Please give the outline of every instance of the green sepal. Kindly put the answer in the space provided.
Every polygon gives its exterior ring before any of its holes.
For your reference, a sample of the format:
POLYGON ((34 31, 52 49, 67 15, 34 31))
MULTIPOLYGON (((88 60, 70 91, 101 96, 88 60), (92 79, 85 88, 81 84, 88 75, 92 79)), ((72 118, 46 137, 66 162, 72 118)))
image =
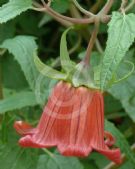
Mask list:
POLYGON ((75 66, 75 68, 73 72, 72 73, 72 82, 75 87, 84 86, 85 86, 89 88, 97 88, 94 83, 94 73, 90 65, 86 65, 83 61, 81 62, 75 66))
POLYGON ((94 81, 97 87, 98 86, 100 89, 100 80, 101 68, 101 64, 99 64, 99 65, 94 67, 94 81))
POLYGON ((50 78, 56 79, 59 80, 65 80, 67 77, 67 75, 56 70, 47 65, 42 62, 41 61, 35 53, 34 57, 34 61, 37 68, 41 74, 50 78))
POLYGON ((67 43, 66 38, 68 32, 72 29, 73 29, 73 27, 69 27, 71 28, 66 29, 62 35, 60 45, 60 56, 61 64, 62 68, 67 74, 74 69, 75 65, 76 65, 75 62, 71 61, 69 55, 67 47, 67 43))

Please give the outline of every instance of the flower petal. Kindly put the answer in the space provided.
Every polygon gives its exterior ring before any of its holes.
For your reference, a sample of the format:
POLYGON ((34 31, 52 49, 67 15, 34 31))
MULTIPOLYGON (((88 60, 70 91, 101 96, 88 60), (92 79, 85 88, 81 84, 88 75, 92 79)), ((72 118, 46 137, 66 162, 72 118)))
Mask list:
POLYGON ((112 134, 106 131, 104 133, 105 138, 106 136, 105 144, 110 147, 114 145, 115 143, 115 139, 112 134))
POLYGON ((109 159, 113 161, 118 164, 121 164, 122 162, 120 149, 119 148, 110 150, 108 149, 98 149, 96 148, 95 150, 104 155, 109 159))
POLYGON ((93 95, 93 93, 90 94, 86 88, 80 87, 81 88, 76 88, 74 95, 75 95, 74 99, 72 99, 73 103, 73 108, 72 113, 70 126, 70 130, 69 141, 67 145, 63 144, 59 144, 58 147, 60 153, 66 156, 76 156, 81 157, 88 156, 88 155, 92 150, 90 143, 91 138, 89 134, 87 134, 86 129, 86 125, 85 123, 87 119, 87 115, 89 114, 87 110, 89 105, 91 102, 93 95))
POLYGON ((15 128, 17 133, 21 135, 25 135, 30 134, 30 135, 34 133, 36 129, 32 128, 33 127, 29 124, 25 122, 21 121, 16 121, 14 124, 14 128, 15 128))
POLYGON ((20 145, 24 147, 43 148, 47 148, 52 147, 56 145, 61 154, 67 156, 74 156, 83 157, 87 156, 92 150, 96 150, 118 164, 121 163, 121 155, 119 149, 109 149, 109 146, 112 146, 115 142, 114 137, 108 132, 104 132, 104 103, 103 96, 101 92, 96 90, 92 90, 85 87, 80 87, 76 88, 65 82, 59 82, 54 88, 52 93, 49 98, 47 105, 46 105, 38 125, 36 128, 32 128, 28 123, 22 122, 17 122, 13 125, 19 134, 23 135, 19 142, 20 145), (106 140, 103 139, 106 138, 106 140))

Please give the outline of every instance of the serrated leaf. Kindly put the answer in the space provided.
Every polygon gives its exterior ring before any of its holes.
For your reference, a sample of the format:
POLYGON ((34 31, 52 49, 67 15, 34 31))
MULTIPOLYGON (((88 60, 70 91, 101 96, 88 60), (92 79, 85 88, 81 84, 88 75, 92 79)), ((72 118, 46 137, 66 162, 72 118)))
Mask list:
MULTIPOLYGON (((135 80, 135 70, 130 77, 125 80, 121 82, 116 84, 113 86, 108 90, 116 99, 120 100, 120 103, 121 101, 123 107, 126 111, 130 118, 135 122, 135 82, 134 84, 135 80)), ((125 74, 129 71, 129 67, 126 67, 129 65, 122 64, 120 67, 119 71, 118 69, 118 73, 122 78, 123 74, 125 74)), ((134 64, 135 63, 135 59, 134 58, 130 58, 130 62, 131 60, 134 64)), ((128 57, 130 54, 129 52, 128 57)))
POLYGON ((21 13, 31 8, 32 8, 32 0, 9 0, 9 2, 5 4, 1 7, 0 8, 0 23, 4 23, 20 14, 21 13))
POLYGON ((30 36, 17 36, 14 38, 5 40, 1 46, 0 44, 0 48, 4 48, 8 49, 9 52, 14 55, 15 58, 20 65, 29 84, 31 88, 31 89, 35 89, 35 85, 38 77, 39 75, 38 71, 36 69, 33 56, 34 56, 34 53, 37 48, 37 46, 35 42, 35 38, 30 36))
POLYGON ((55 79, 59 79, 58 80, 60 79, 65 80, 67 76, 67 75, 56 70, 47 65, 40 61, 40 60, 35 54, 34 58, 35 64, 40 73, 45 76, 55 79))
POLYGON ((0 44, 0 48, 4 48, 8 49, 9 52, 14 55, 15 58, 21 67, 22 70, 30 87, 35 93, 37 99, 39 103, 39 104, 43 105, 46 99, 45 98, 49 95, 45 92, 51 89, 47 85, 49 80, 38 71, 34 62, 34 55, 37 49, 37 44, 36 46, 35 38, 30 36, 17 36, 14 38, 5 40, 1 46, 0 44))
POLYGON ((131 150, 130 146, 122 133, 110 122, 106 120, 105 122, 105 126, 106 130, 112 133, 116 139, 116 145, 121 149, 123 153, 125 153, 126 156, 130 161, 131 162, 135 165, 135 156, 133 152, 131 150))
POLYGON ((109 27, 108 34, 109 32, 108 38, 107 45, 104 56, 103 61, 101 72, 101 89, 104 90, 108 87, 109 81, 111 81, 112 78, 115 71, 131 45, 133 43, 135 36, 135 15, 133 14, 123 15, 117 12, 114 12, 112 18, 111 22, 109 23, 109 27))
POLYGON ((53 156, 54 157, 50 157, 47 155, 41 155, 39 158, 38 165, 37 169, 83 169, 83 167, 77 158, 73 157, 65 157, 55 153, 53 156))
POLYGON ((27 106, 33 106, 37 104, 36 97, 35 99, 35 94, 33 92, 29 92, 29 91, 27 92, 22 92, 15 94, 12 95, 7 98, 4 99, 0 101, 0 114, 2 114, 8 111, 14 110, 16 109, 20 109, 27 106))
POLYGON ((68 51, 67 46, 66 36, 68 32, 72 29, 74 28, 71 27, 69 28, 65 31, 64 32, 62 35, 60 45, 60 58, 62 67, 64 71, 68 73, 69 72, 73 70, 75 65, 75 63, 71 61, 69 55, 68 51))

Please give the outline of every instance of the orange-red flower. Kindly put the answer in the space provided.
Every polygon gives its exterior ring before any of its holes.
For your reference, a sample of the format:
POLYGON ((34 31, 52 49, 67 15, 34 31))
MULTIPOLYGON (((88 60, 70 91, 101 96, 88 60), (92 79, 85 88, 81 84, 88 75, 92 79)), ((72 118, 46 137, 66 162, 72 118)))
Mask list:
POLYGON ((104 106, 102 93, 98 90, 89 89, 85 87, 81 87, 75 88, 69 83, 61 81, 55 86, 46 106, 45 107, 44 111, 37 127, 33 128, 28 124, 24 122, 18 121, 20 122, 15 122, 14 126, 19 134, 24 136, 19 140, 19 144, 24 147, 43 148, 48 148, 56 145, 60 153, 66 156, 77 156, 82 157, 87 156, 94 150, 104 155, 116 163, 121 163, 121 157, 120 150, 115 148, 115 149, 108 148, 113 145, 115 141, 113 137, 110 133, 104 131, 104 106))

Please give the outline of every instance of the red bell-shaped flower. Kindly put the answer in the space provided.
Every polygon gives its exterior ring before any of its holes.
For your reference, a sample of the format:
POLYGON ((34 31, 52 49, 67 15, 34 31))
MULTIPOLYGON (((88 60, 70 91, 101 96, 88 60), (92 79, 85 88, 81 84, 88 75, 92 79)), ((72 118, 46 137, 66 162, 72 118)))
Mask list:
POLYGON ((54 88, 46 106, 45 105, 44 111, 37 127, 33 128, 28 124, 24 122, 15 122, 14 126, 19 134, 24 136, 19 140, 19 144, 24 147, 43 148, 48 148, 56 145, 60 153, 66 156, 77 156, 81 157, 88 156, 90 152, 94 150, 99 152, 107 157, 116 163, 121 163, 121 155, 119 149, 111 149, 108 147, 113 145, 115 141, 113 137, 110 133, 104 131, 104 106, 102 93, 98 90, 95 90, 84 87, 80 87, 76 88, 69 83, 60 81, 54 88))

